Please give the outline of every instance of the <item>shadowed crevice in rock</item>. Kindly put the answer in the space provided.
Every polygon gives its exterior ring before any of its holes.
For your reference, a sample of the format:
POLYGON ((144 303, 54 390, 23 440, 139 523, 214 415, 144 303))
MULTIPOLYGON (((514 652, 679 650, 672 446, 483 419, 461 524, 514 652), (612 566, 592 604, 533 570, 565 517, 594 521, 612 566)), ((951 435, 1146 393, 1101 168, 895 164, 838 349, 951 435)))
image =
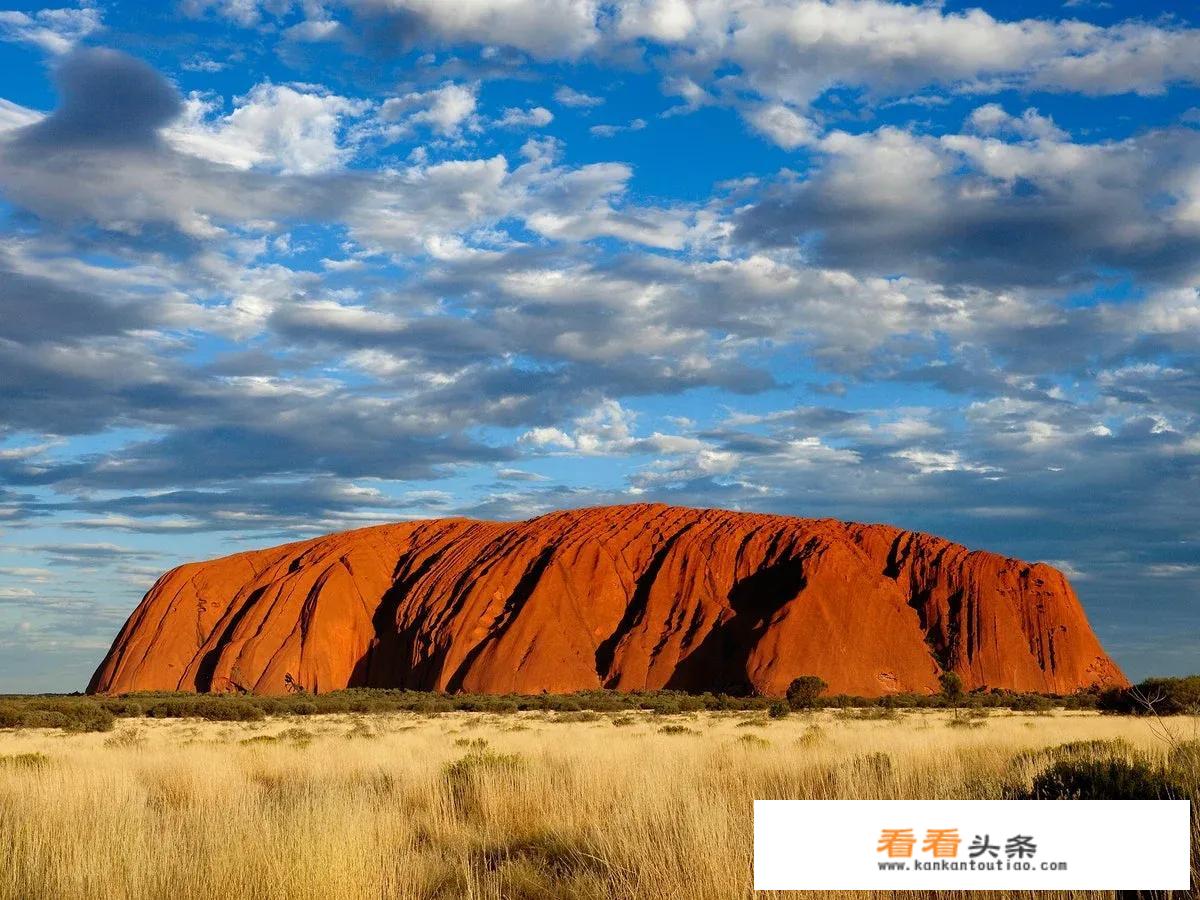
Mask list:
POLYGON ((235 633, 239 624, 249 611, 260 599, 266 591, 265 585, 253 591, 230 619, 216 643, 202 658, 196 671, 195 684, 196 690, 202 692, 211 692, 216 667, 224 649, 235 633))
POLYGON ((754 688, 747 674, 748 660, 770 621, 776 613, 800 594, 805 586, 804 559, 798 556, 783 560, 763 569, 736 583, 728 595, 730 613, 713 628, 699 646, 682 661, 666 688, 687 690, 687 686, 709 681, 712 690, 738 696, 752 693, 754 688))
POLYGON ((541 576, 552 560, 555 552, 553 547, 546 547, 529 567, 519 581, 507 600, 504 607, 494 623, 487 638, 475 645, 466 655, 447 682, 446 689, 452 692, 461 690, 464 680, 469 673, 473 664, 489 646, 501 640, 506 631, 535 589, 541 576))
MULTIPOLYGON (((352 686, 421 689, 425 686, 426 671, 420 671, 414 666, 413 651, 418 637, 416 627, 400 628, 397 619, 400 606, 413 587, 442 559, 447 548, 442 548, 421 559, 416 566, 402 575, 406 559, 401 559, 396 566, 397 580, 383 596, 372 617, 374 636, 366 651, 355 665, 352 686)), ((431 669, 437 663, 432 657, 422 669, 431 669)))
POLYGON ((612 634, 598 645, 595 654, 596 671, 605 687, 613 687, 618 674, 614 669, 614 661, 617 649, 621 642, 645 616, 650 592, 663 565, 675 545, 692 526, 688 525, 670 535, 663 544, 654 554, 644 572, 636 581, 634 591, 619 624, 612 634))

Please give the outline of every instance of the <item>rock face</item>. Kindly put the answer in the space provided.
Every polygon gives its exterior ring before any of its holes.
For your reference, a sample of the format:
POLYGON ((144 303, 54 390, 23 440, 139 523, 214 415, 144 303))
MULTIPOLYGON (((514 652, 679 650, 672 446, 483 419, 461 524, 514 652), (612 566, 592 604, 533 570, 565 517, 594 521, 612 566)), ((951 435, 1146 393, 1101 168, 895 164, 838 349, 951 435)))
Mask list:
POLYGON ((564 692, 597 688, 782 693, 793 677, 813 673, 827 680, 830 691, 872 696, 901 691, 934 692, 942 670, 957 671, 966 686, 1067 693, 1093 685, 1126 685, 1125 678, 1099 645, 1068 582, 1056 569, 961 547, 944 539, 887 526, 652 505, 634 505, 560 512, 516 524, 446 518, 373 527, 179 567, 161 577, 127 621, 89 685, 89 692, 156 690, 285 692, 290 682, 317 693, 353 685, 476 692, 564 692))

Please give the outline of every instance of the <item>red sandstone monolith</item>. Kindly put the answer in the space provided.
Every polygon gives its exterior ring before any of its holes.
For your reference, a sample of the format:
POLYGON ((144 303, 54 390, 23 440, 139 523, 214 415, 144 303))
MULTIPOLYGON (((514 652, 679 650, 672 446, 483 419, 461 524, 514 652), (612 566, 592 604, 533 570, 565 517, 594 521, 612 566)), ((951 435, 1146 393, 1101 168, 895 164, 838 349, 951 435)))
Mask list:
POLYGON ((520 523, 443 519, 372 527, 179 567, 161 577, 132 614, 93 677, 88 691, 114 693, 148 690, 287 692, 291 683, 316 693, 352 686, 483 692, 565 692, 597 688, 782 693, 793 678, 807 673, 822 677, 832 692, 874 696, 896 692, 935 692, 941 671, 957 671, 967 689, 982 687, 1065 694, 1096 685, 1125 685, 1128 681, 1101 648, 1066 577, 1052 567, 965 548, 940 538, 887 526, 645 504, 558 512, 520 523))

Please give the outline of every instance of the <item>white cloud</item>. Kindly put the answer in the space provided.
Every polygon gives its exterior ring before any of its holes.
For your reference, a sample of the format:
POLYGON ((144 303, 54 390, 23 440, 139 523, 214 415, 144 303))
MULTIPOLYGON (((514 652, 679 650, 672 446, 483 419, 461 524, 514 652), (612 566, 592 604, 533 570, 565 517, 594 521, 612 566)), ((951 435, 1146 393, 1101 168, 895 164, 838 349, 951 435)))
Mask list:
POLYGON ((493 123, 498 127, 514 128, 543 127, 551 123, 554 118, 553 114, 543 107, 538 106, 525 109, 515 108, 505 108, 501 116, 493 123))
POLYGON ((31 14, 13 10, 0 10, 0 40, 31 43, 53 54, 62 54, 71 50, 80 40, 102 28, 102 18, 99 10, 89 5, 76 9, 44 9, 31 14))
POLYGON ((637 416, 617 401, 609 399, 601 402, 587 413, 576 418, 570 431, 555 427, 535 427, 523 433, 518 440, 518 444, 535 450, 557 452, 565 451, 586 456, 605 456, 634 454, 672 455, 701 452, 708 449, 704 442, 695 438, 655 432, 645 437, 637 437, 632 429, 637 416))
POLYGON ((899 96, 934 86, 962 92, 1028 86, 1046 90, 1097 94, 1160 92, 1171 83, 1200 81, 1200 29, 1126 21, 1106 28, 1071 20, 1028 19, 1003 21, 980 9, 947 12, 940 4, 913 4, 871 0, 711 0, 691 4, 678 0, 625 0, 616 4, 616 24, 606 36, 607 44, 649 40, 674 50, 664 61, 664 93, 684 96, 686 105, 671 112, 689 111, 717 99, 742 110, 754 127, 786 147, 797 147, 809 134, 802 121, 811 102, 835 86, 859 87, 873 97, 899 96))
POLYGON ((600 4, 595 0, 439 0, 357 0, 355 7, 367 16, 367 27, 371 27, 371 17, 399 16, 409 28, 417 28, 428 38, 441 43, 466 43, 507 46, 526 51, 540 58, 574 58, 597 44, 601 36, 597 26, 600 4))
POLYGON ((165 132, 168 140, 182 152, 242 169, 265 167, 285 173, 310 174, 336 168, 346 161, 354 151, 341 143, 346 119, 362 115, 371 107, 368 102, 351 99, 322 91, 264 82, 257 85, 245 95, 235 99, 233 111, 225 116, 214 115, 219 108, 215 102, 194 93, 186 102, 183 118, 165 132))
POLYGON ((216 0, 182 0, 179 7, 186 16, 198 17, 213 9, 215 14, 243 27, 254 27, 260 24, 264 18, 275 12, 285 11, 290 5, 290 0, 216 0))
POLYGON ((284 36, 287 40, 317 43, 333 40, 344 34, 345 27, 338 21, 326 18, 307 19, 284 30, 284 36))
POLYGON ((1172 578, 1200 576, 1200 565, 1180 563, 1161 563, 1147 565, 1142 569, 1147 576, 1157 578, 1172 578))
POLYGON ((589 131, 594 137, 608 138, 624 132, 643 130, 647 124, 645 120, 640 118, 632 119, 627 125, 622 125, 602 124, 589 127, 589 131))
POLYGON ((537 427, 529 430, 520 436, 517 443, 541 450, 569 451, 584 455, 603 455, 622 454, 630 452, 635 443, 632 431, 633 415, 616 400, 604 400, 589 412, 575 419, 574 428, 571 433, 552 427, 537 427))
POLYGON ((561 105, 574 108, 589 108, 601 105, 605 102, 604 98, 576 90, 565 84, 556 89, 554 96, 555 101, 561 105))
POLYGON ((411 92, 401 97, 390 98, 383 103, 379 111, 379 120, 388 123, 397 123, 390 133, 396 137, 403 136, 418 126, 427 126, 435 133, 443 137, 451 138, 459 136, 463 130, 478 128, 476 112, 478 104, 478 85, 448 82, 432 90, 421 92, 411 92))
POLYGON ((41 113, 4 99, 0 97, 0 134, 30 125, 42 119, 43 115, 41 113))
POLYGON ((179 64, 183 70, 193 72, 215 73, 224 70, 229 64, 217 61, 204 54, 198 54, 190 58, 184 60, 179 64))
POLYGON ((977 132, 987 135, 1012 134, 1024 139, 1037 140, 1064 141, 1070 138, 1068 134, 1056 126, 1052 119, 1041 115, 1033 108, 1028 109, 1019 117, 1011 116, 998 103, 989 103, 974 109, 968 118, 967 124, 977 132))
POLYGON ((745 113, 748 122, 758 131, 783 148, 790 150, 815 141, 818 132, 811 120, 780 104, 766 104, 761 106, 749 108, 745 113))
POLYGON ((518 442, 538 449, 551 449, 572 450, 576 449, 576 442, 574 438, 562 430, 554 427, 539 426, 528 430, 518 438, 518 442))
POLYGON ((471 241, 474 232, 482 229, 485 240, 495 237, 491 229, 504 219, 515 219, 544 237, 568 241, 584 241, 603 236, 651 246, 678 249, 704 239, 705 223, 690 207, 662 208, 627 203, 624 195, 633 171, 625 164, 601 163, 572 168, 556 164, 557 143, 552 139, 532 139, 522 148, 527 160, 513 169, 504 156, 417 165, 384 173, 345 215, 355 239, 367 247, 394 252, 450 248, 461 257, 463 241, 471 241))
POLYGON ((683 103, 671 108, 663 113, 664 117, 686 114, 717 102, 716 98, 690 76, 684 75, 669 75, 662 80, 661 89, 665 96, 676 96, 682 98, 683 103))
POLYGON ((646 37, 665 44, 682 41, 697 25, 697 12, 693 7, 701 4, 691 4, 685 0, 627 0, 618 5, 619 11, 617 29, 617 35, 634 39, 646 37))
POLYGON ((893 453, 892 457, 905 461, 922 474, 930 474, 960 471, 982 473, 997 471, 992 467, 974 464, 964 460, 957 450, 936 450, 913 448, 893 453))
POLYGON ((50 577, 52 573, 48 570, 41 568, 32 567, 10 566, 0 566, 0 576, 10 577, 40 583, 47 581, 50 577))

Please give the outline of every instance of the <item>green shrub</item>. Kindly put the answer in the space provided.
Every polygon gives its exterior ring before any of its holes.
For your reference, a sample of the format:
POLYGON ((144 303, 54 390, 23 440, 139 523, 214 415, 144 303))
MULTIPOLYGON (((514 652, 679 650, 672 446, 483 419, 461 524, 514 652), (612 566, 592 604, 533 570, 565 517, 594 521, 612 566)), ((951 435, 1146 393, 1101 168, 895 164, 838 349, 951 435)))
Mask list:
POLYGON ((943 695, 950 701, 955 702, 961 699, 963 694, 963 683, 961 678, 957 673, 950 671, 942 673, 939 677, 939 682, 943 695))
POLYGON ((792 709, 809 709, 815 707, 820 696, 828 687, 827 683, 816 675, 804 675, 793 680, 789 685, 786 691, 786 703, 792 709))
POLYGON ((1025 766, 1034 766, 1041 767, 1060 762, 1076 762, 1118 760, 1124 760, 1138 757, 1137 750, 1122 738, 1108 740, 1100 739, 1073 741, 1054 746, 1034 748, 1020 752, 1011 761, 1014 768, 1018 769, 1025 766))
POLYGON ((194 700, 190 701, 176 700, 168 700, 155 703, 146 709, 146 716, 153 718, 179 718, 194 715, 193 710, 196 704, 194 700))
POLYGON ((67 731, 74 732, 106 732, 112 730, 117 717, 101 706, 81 706, 77 713, 67 715, 65 721, 60 727, 67 731))
POLYGON ((1046 697, 1035 694, 1017 694, 1012 697, 1008 704, 1012 710, 1023 712, 1046 712, 1053 708, 1053 703, 1046 697))
POLYGON ((106 699, 101 701, 101 705, 115 716, 133 718, 144 716, 144 707, 140 702, 123 698, 118 698, 114 699, 106 699))
POLYGON ((1164 715, 1195 714, 1200 711, 1200 675, 1178 678, 1154 678, 1145 680, 1131 689, 1110 688, 1100 693, 1097 700, 1097 708, 1104 712, 1123 714, 1145 715, 1149 714, 1164 715))
POLYGON ((192 715, 211 721, 257 721, 265 718, 263 711, 256 706, 243 700, 223 699, 207 699, 194 704, 192 715))
POLYGON ((111 730, 116 719, 113 713, 90 698, 58 697, 32 697, 16 699, 0 705, 0 727, 13 728, 58 728, 72 732, 101 732, 111 730))
POLYGON ((773 719, 783 718, 787 716, 792 709, 787 702, 780 700, 775 700, 768 708, 768 716, 773 719))
POLYGON ((1054 761, 1088 761, 1132 758, 1136 756, 1137 752, 1133 745, 1121 737, 1112 739, 1093 739, 1068 742, 1045 749, 1043 753, 1054 761))
MULTIPOLYGON (((672 690, 628 692, 598 689, 567 694, 509 695, 456 694, 392 689, 353 688, 320 694, 299 692, 283 696, 266 696, 177 692, 139 692, 118 697, 66 696, 7 696, 0 698, 0 728, 61 728, 71 730, 108 730, 108 716, 167 718, 194 717, 211 718, 207 704, 233 702, 252 707, 264 716, 345 713, 385 713, 406 711, 430 716, 455 710, 505 715, 526 709, 571 714, 606 713, 643 710, 667 716, 704 710, 768 712, 774 706, 778 718, 780 700, 756 695, 693 694, 672 690)), ((819 707, 863 711, 862 718, 873 716, 875 711, 914 708, 1010 708, 1035 712, 1060 704, 1072 708, 1100 708, 1106 711, 1145 712, 1132 705, 1131 692, 1086 692, 1066 698, 979 688, 954 700, 943 694, 898 693, 877 698, 848 695, 826 695, 824 685, 815 675, 794 679, 785 702, 789 710, 819 707)), ((1164 695, 1158 707, 1164 713, 1190 708, 1200 696, 1200 679, 1158 679, 1138 687, 1164 695)), ((238 718, 259 718, 251 712, 238 718)))
POLYGON ((1155 713, 1163 715, 1195 714, 1200 712, 1200 676, 1190 676, 1179 678, 1154 678, 1145 680, 1137 686, 1136 691, 1141 698, 1151 704, 1155 713))
POLYGON ((1062 698, 1060 702, 1064 709, 1071 710, 1093 710, 1099 707, 1100 691, 1093 688, 1077 692, 1062 698))
POLYGON ((0 703, 0 729, 5 728, 18 728, 23 727, 25 719, 24 713, 17 705, 10 703, 0 703))
POLYGON ((582 703, 574 697, 557 695, 548 695, 542 699, 542 707, 540 708, 557 712, 566 712, 579 711, 583 709, 582 703))
POLYGON ((694 735, 698 733, 694 730, 679 724, 672 723, 661 726, 658 730, 661 734, 676 735, 694 735))
POLYGON ((1187 797, 1187 792, 1163 769, 1153 767, 1145 761, 1115 759, 1099 760, 1058 761, 1035 776, 1027 799, 1122 800, 1153 799, 1169 799, 1187 797))
POLYGON ((642 708, 651 710, 654 714, 661 715, 677 715, 683 712, 682 706, 677 701, 652 701, 642 706, 642 708))

